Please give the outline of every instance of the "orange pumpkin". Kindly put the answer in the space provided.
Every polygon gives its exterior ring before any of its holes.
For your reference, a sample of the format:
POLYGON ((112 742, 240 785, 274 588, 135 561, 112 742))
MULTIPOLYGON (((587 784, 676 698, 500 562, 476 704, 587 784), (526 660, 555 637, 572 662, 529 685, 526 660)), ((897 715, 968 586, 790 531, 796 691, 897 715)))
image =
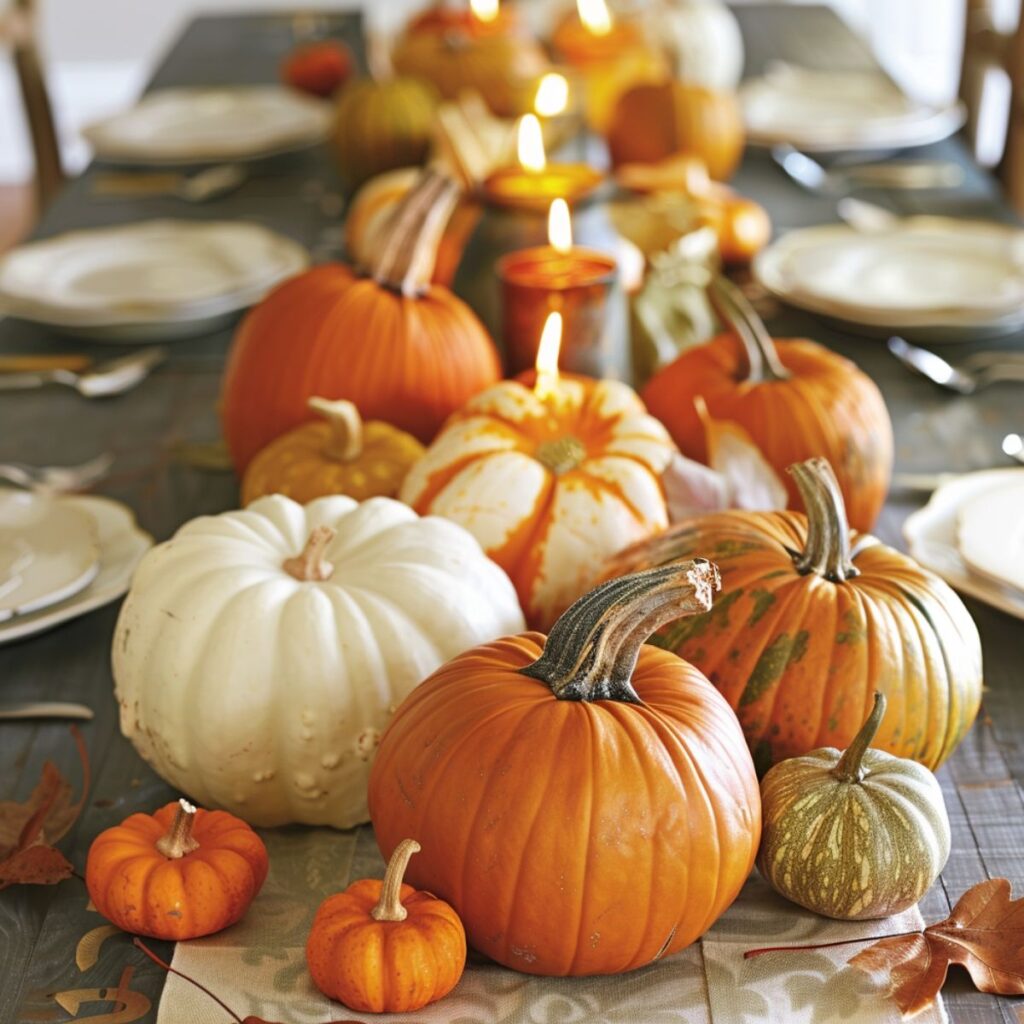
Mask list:
POLYGON ((655 84, 641 84, 627 91, 618 99, 607 134, 613 164, 654 163, 678 153, 697 155, 703 159, 712 178, 723 181, 731 176, 744 152, 744 130, 739 106, 734 95, 675 80, 668 80, 655 84))
POLYGON ((531 628, 546 628, 594 582, 601 560, 628 544, 666 527, 668 516, 661 479, 676 449, 662 426, 647 413, 634 391, 621 382, 562 376, 549 396, 516 381, 503 382, 475 397, 452 417, 422 460, 411 469, 398 496, 422 514, 436 514, 454 520, 474 534, 488 555, 509 573, 531 628))
POLYGON ((318 909, 306 944, 306 959, 313 980, 320 992, 356 1011, 401 1013, 414 1011, 447 995, 457 984, 463 972, 467 952, 465 932, 456 912, 445 902, 402 883, 409 858, 421 848, 415 840, 405 839, 394 848, 383 880, 361 879, 327 900, 318 909))
MULTIPOLYGON (((734 324, 735 332, 718 336, 705 344, 689 348, 650 380, 641 393, 650 411, 664 423, 684 455, 706 463, 705 427, 695 400, 701 397, 714 420, 736 422, 746 430, 780 476, 788 465, 817 455, 826 458, 835 470, 853 527, 863 530, 872 528, 888 491, 893 458, 892 426, 881 393, 872 380, 847 359, 812 341, 801 339, 773 340, 738 288, 721 278, 709 292, 723 319, 734 324)), ((785 480, 791 507, 801 507, 795 480, 785 480)))
POLYGON ((760 835, 760 806, 754 769, 735 716, 700 672, 674 655, 642 642, 664 620, 709 609, 717 577, 714 566, 701 560, 626 577, 601 586, 571 607, 546 637, 532 632, 474 648, 439 669, 404 700, 381 740, 370 777, 369 803, 378 843, 387 854, 412 830, 422 837, 424 852, 410 867, 409 880, 438 894, 456 908, 474 948, 509 968, 540 975, 611 974, 645 966, 694 942, 733 901, 751 870, 760 835))
POLYGON ((660 629, 652 641, 688 659, 707 674, 737 712, 758 770, 822 747, 847 748, 872 707, 876 690, 886 695, 889 710, 872 745, 934 769, 948 757, 976 717, 981 695, 981 649, 976 627, 960 599, 945 583, 904 555, 867 535, 850 534, 835 477, 824 460, 815 459, 791 468, 808 513, 727 511, 700 516, 619 555, 607 568, 608 577, 687 559, 700 552, 716 559, 722 571, 723 593, 710 614, 677 621, 660 629))
POLYGON ((195 938, 217 932, 240 920, 263 884, 268 871, 268 856, 262 841, 247 823, 223 811, 203 811, 182 800, 168 804, 151 815, 137 813, 97 836, 89 850, 86 868, 86 884, 91 900, 100 914, 125 931, 172 941, 195 938))
POLYGON ((299 46, 286 58, 281 68, 281 77, 288 85, 312 94, 326 98, 331 96, 351 75, 353 68, 351 51, 343 44, 334 40, 324 40, 299 46))
POLYGON ((380 232, 367 277, 338 264, 319 266, 281 285, 247 316, 237 334, 226 366, 222 410, 225 435, 236 469, 242 471, 262 446, 308 419, 307 400, 314 395, 351 400, 365 418, 386 421, 424 441, 430 440, 449 414, 500 377, 500 363, 489 335, 469 307, 445 288, 429 284, 438 239, 458 191, 452 182, 435 174, 427 175, 396 210, 388 229, 380 232))

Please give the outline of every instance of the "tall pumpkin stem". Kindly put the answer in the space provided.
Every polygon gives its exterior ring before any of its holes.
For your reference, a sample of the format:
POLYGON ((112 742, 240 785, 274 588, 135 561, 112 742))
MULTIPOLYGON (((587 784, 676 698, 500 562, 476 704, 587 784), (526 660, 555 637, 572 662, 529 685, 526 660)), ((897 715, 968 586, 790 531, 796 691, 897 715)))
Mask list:
POLYGON ((545 682, 559 700, 613 700, 637 704, 642 703, 632 686, 631 679, 642 644, 662 624, 685 616, 703 613, 711 609, 713 593, 721 587, 717 567, 703 559, 653 568, 604 583, 574 603, 553 625, 540 658, 519 672, 545 682))
POLYGON ((860 574, 852 562, 850 536, 842 493, 831 466, 824 458, 818 457, 791 466, 787 469, 793 476, 803 501, 807 517, 807 538, 804 550, 794 558, 797 569, 804 574, 816 573, 834 582, 841 582, 860 574))
POLYGON ((322 524, 312 530, 300 555, 286 559, 282 565, 284 571, 300 581, 324 581, 330 578, 334 570, 333 564, 323 559, 324 552, 336 535, 336 531, 331 527, 322 524))
POLYGON ((748 364, 747 381, 751 383, 786 380, 792 375, 782 363, 774 343, 764 323, 742 291, 732 282, 723 276, 714 276, 708 286, 708 296, 717 314, 736 334, 743 345, 748 364))
POLYGON ((319 397, 311 397, 307 403, 309 408, 324 418, 329 423, 330 435, 323 452, 327 457, 342 462, 349 462, 359 458, 363 449, 363 424, 358 410, 354 403, 344 400, 333 401, 319 397))
POLYGON ((401 902, 401 888, 408 863, 412 855, 420 851, 420 844, 412 839, 405 839, 399 843, 390 857, 382 884, 381 892, 377 905, 369 912, 376 921, 404 921, 408 912, 401 902))
POLYGON ((429 288, 441 237, 458 199, 460 188, 453 180, 433 169, 426 169, 411 190, 395 208, 375 240, 376 245, 368 260, 370 274, 378 284, 394 289, 407 297, 414 297, 424 293, 429 288))
POLYGON ((167 833, 157 841, 155 845, 157 850, 166 857, 173 859, 179 859, 199 848, 199 844, 191 835, 197 808, 181 797, 172 823, 167 833))
POLYGON ((885 694, 876 691, 874 698, 874 705, 863 725, 832 771, 833 776, 844 782, 856 782, 862 778, 862 760, 876 734, 884 717, 887 705, 885 694))

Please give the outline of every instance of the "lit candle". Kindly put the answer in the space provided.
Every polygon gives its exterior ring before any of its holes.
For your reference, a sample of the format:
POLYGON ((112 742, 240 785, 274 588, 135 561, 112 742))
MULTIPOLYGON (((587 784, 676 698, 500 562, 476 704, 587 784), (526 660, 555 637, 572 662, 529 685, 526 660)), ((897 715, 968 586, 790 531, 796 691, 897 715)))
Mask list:
POLYGON ((497 21, 500 13, 500 0, 470 0, 470 8, 473 15, 482 25, 491 25, 497 21))
POLYGON ((551 72, 544 75, 539 82, 534 102, 534 109, 539 116, 547 118, 556 117, 565 113, 569 105, 569 85, 567 79, 560 73, 551 72))
POLYGON ((562 199, 556 199, 551 204, 548 216, 549 244, 513 252, 498 261, 497 270, 502 287, 503 305, 503 335, 510 373, 522 371, 535 364, 540 329, 554 311, 560 314, 559 325, 564 347, 563 363, 569 370, 598 376, 623 370, 610 356, 606 342, 608 298, 616 278, 616 261, 600 251, 573 246, 569 205, 562 199))
POLYGON ((641 43, 641 36, 631 25, 614 20, 605 0, 577 0, 577 10, 575 15, 569 15, 556 29, 553 40, 555 48, 565 60, 572 64, 583 65, 597 61, 606 61, 641 43))
POLYGON ((580 163, 563 163, 551 164, 547 162, 541 126, 537 115, 530 113, 521 118, 518 128, 517 141, 518 165, 497 170, 484 181, 483 190, 486 198, 497 204, 524 209, 546 209, 553 199, 563 197, 570 203, 578 202, 594 191, 603 181, 602 174, 590 166, 580 163))
POLYGON ((563 324, 561 313, 554 311, 548 314, 542 330, 535 360, 536 377, 533 390, 536 396, 544 402, 553 404, 557 397, 559 381, 559 359, 562 337, 563 324))

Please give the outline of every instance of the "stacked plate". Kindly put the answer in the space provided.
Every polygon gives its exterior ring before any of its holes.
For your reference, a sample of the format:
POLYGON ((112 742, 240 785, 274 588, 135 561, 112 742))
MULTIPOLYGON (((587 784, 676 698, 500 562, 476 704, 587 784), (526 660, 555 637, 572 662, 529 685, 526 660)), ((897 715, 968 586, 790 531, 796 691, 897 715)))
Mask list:
POLYGON ((891 225, 867 232, 844 225, 827 225, 792 231, 757 256, 753 271, 761 284, 789 304, 880 334, 895 332, 935 340, 960 341, 1014 332, 1024 328, 1024 231, 1000 223, 935 217, 896 218, 891 225))
POLYGON ((832 72, 816 71, 778 63, 763 77, 746 81, 740 93, 749 141, 769 146, 786 142, 802 150, 820 153, 846 151, 888 151, 933 143, 953 133, 963 124, 964 110, 958 105, 934 107, 911 100, 892 81, 877 72, 832 72))
POLYGON ((71 333, 110 342, 170 340, 211 331, 226 324, 234 314, 260 300, 273 286, 303 269, 309 262, 305 249, 291 240, 252 223, 155 220, 112 228, 75 232, 21 246, 0 259, 0 312, 38 322, 71 333))
POLYGON ((1024 620, 1024 493, 1024 467, 969 473, 955 479, 936 490, 928 504, 907 519, 904 531, 912 556, 960 591, 1024 620))
POLYGON ((138 561, 154 541, 138 528, 128 507, 109 499, 90 496, 49 496, 0 488, 0 644, 34 635, 110 602, 126 592, 138 561))

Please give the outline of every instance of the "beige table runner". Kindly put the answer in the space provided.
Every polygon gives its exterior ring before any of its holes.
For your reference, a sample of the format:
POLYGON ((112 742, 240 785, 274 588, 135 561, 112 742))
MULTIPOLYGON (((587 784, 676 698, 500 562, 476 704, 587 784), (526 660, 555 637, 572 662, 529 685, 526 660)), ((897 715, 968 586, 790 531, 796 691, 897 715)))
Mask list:
MULTIPOLYGON (((406 1024, 710 1024, 898 1024, 900 1017, 894 1003, 882 997, 876 981, 844 965, 862 945, 798 953, 772 954, 744 961, 743 951, 768 945, 816 943, 913 930, 923 923, 916 909, 885 921, 843 924, 819 918, 775 896, 755 873, 733 906, 699 944, 647 968, 620 976, 574 979, 535 978, 488 964, 470 963, 457 989, 441 1003, 404 1015, 360 1015, 326 999, 314 988, 305 969, 304 944, 316 907, 322 899, 359 877, 382 877, 383 867, 369 826, 345 833, 316 829, 289 829, 264 832, 272 867, 267 883, 243 922, 214 937, 177 944, 172 966, 206 985, 241 1016, 254 1015, 283 1024, 318 1024, 338 1020, 406 1024)), ((186 1024, 215 1019, 216 1006, 195 987, 170 974, 160 1004, 158 1024, 186 1024)), ((915 1019, 922 1024, 945 1024, 947 1017, 941 1003, 915 1019)))

